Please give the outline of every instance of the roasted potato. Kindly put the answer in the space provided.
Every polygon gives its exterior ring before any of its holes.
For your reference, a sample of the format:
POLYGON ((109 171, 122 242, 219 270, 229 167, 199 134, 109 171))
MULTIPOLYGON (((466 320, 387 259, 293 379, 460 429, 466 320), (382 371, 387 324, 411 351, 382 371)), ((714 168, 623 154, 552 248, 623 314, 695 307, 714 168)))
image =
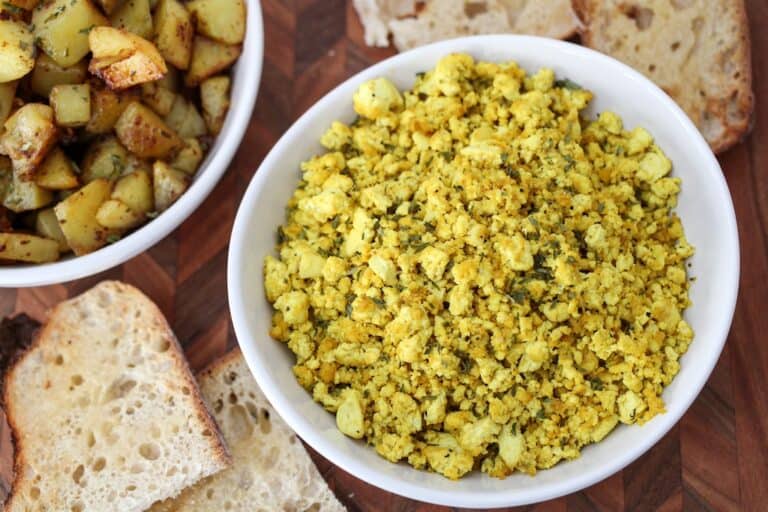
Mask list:
POLYGON ((161 212, 165 210, 173 204, 186 190, 189 187, 190 179, 188 175, 171 167, 167 163, 158 160, 154 163, 153 168, 154 202, 156 211, 161 212))
POLYGON ((207 134, 206 124, 204 120, 193 103, 187 100, 182 95, 176 95, 170 111, 165 117, 166 124, 176 132, 179 136, 185 138, 196 137, 207 134))
POLYGON ((52 192, 39 186, 34 182, 30 181, 21 181, 15 172, 5 195, 3 202, 3 206, 12 211, 17 213, 34 210, 46 206, 52 202, 54 197, 52 192))
POLYGON ((141 99, 160 116, 166 116, 170 112, 176 97, 173 91, 159 85, 158 82, 148 82, 141 85, 141 99))
POLYGON ((133 91, 113 91, 107 88, 95 86, 91 82, 91 118, 85 128, 86 132, 93 134, 101 134, 108 133, 112 131, 119 117, 131 102, 138 101, 138 95, 133 91))
POLYGON ((0 154, 8 155, 12 161, 15 173, 23 180, 30 180, 34 171, 50 149, 56 143, 57 135, 53 109, 47 105, 39 103, 29 103, 18 109, 4 124, 5 130, 0 138, 0 154))
POLYGON ((23 11, 30 11, 35 8, 38 4, 40 0, 11 0, 3 2, 3 10, 11 11, 19 16, 23 16, 23 11))
POLYGON ((64 253, 70 250, 55 214, 53 208, 47 208, 37 212, 35 223, 35 229, 36 233, 43 237, 56 241, 59 247, 59 252, 64 253))
POLYGON ((59 258, 59 245, 56 241, 34 235, 19 233, 0 233, 0 259, 7 260, 34 263, 42 263, 54 261, 59 258))
POLYGON ((4 123, 8 118, 13 107, 14 99, 18 83, 17 80, 0 84, 0 123, 4 123))
POLYGON ((125 0, 120 6, 110 17, 111 22, 113 27, 127 31, 145 39, 151 38, 153 34, 153 23, 149 0, 125 0))
POLYGON ((104 227, 122 231, 135 227, 143 222, 146 216, 143 213, 137 212, 128 207, 126 204, 116 199, 109 199, 102 204, 96 214, 97 221, 104 227))
POLYGON ((154 194, 151 173, 143 170, 139 170, 121 177, 117 182, 112 193, 112 198, 120 201, 129 207, 132 210, 144 214, 150 213, 154 208, 154 194))
POLYGON ((38 168, 33 179, 37 185, 44 188, 54 190, 64 190, 71 189, 79 185, 79 181, 72 162, 61 149, 57 147, 50 151, 38 168))
POLYGON ((30 79, 30 86, 33 91, 40 96, 48 98, 54 85, 69 84, 79 84, 84 82, 87 76, 87 61, 84 59, 69 67, 63 67, 58 64, 45 53, 40 52, 36 60, 30 79))
POLYGON ((0 84, 19 79, 31 71, 34 66, 35 58, 35 36, 24 23, 6 19, 0 19, 0 84))
POLYGON ((230 105, 229 92, 231 79, 227 76, 216 76, 204 80, 200 85, 201 102, 203 110, 203 114, 208 130, 212 134, 218 134, 221 130, 230 105))
POLYGON ((184 140, 185 146, 179 151, 170 163, 172 167, 191 175, 195 173, 203 157, 203 150, 199 142, 196 138, 188 138, 184 140))
POLYGON ((157 47, 164 58, 170 63, 180 69, 187 69, 190 61, 194 31, 191 16, 182 3, 177 0, 160 0, 154 16, 154 21, 157 47))
POLYGON ((109 25, 109 20, 88 0, 49 0, 39 5, 34 11, 32 17, 35 38, 40 48, 62 67, 72 66, 81 60, 89 51, 89 33, 95 27, 109 25))
POLYGON ((101 205, 110 198, 111 184, 109 180, 103 179, 95 179, 56 205, 54 210, 67 243, 76 255, 82 255, 93 251, 105 245, 111 235, 116 235, 115 231, 105 227, 98 223, 96 215, 101 205))
POLYGON ((91 117, 91 105, 90 88, 88 84, 75 84, 67 85, 63 84, 54 86, 50 95, 50 103, 54 110, 56 123, 57 125, 67 127, 74 127, 85 126, 89 121, 91 117))
POLYGON ((111 15, 117 7, 121 4, 121 0, 96 0, 96 2, 102 9, 107 15, 111 15))
POLYGON ((163 158, 183 146, 183 142, 176 133, 160 117, 147 107, 139 103, 131 103, 125 110, 116 123, 115 128, 118 139, 126 148, 141 158, 163 158))
POLYGON ((96 139, 92 142, 88 148, 81 164, 83 183, 88 183, 97 179, 101 179, 116 180, 121 176, 127 167, 128 159, 128 151, 114 136, 111 135, 96 139))
POLYGON ((200 84, 203 80, 216 74, 228 67, 238 58, 241 52, 241 47, 237 45, 228 45, 200 36, 196 36, 193 43, 192 55, 188 71, 185 78, 186 85, 191 87, 200 84))
POLYGON ((241 43, 244 39, 246 17, 244 0, 193 0, 187 3, 187 8, 194 16, 197 32, 222 43, 232 45, 241 43))
POLYGON ((147 40, 123 30, 107 27, 96 27, 89 32, 88 40, 93 57, 89 65, 89 71, 104 80, 111 89, 120 90, 139 84, 159 79, 168 71, 164 60, 154 45, 147 40))

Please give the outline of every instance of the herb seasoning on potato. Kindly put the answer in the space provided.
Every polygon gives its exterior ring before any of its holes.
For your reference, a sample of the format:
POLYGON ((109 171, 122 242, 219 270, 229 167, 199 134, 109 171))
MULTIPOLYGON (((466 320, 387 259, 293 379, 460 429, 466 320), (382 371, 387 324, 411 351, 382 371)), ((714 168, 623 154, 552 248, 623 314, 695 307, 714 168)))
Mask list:
POLYGON ((64 253, 87 254, 124 236, 172 205, 187 190, 213 137, 220 132, 230 104, 230 78, 227 71, 240 54, 245 34, 246 7, 243 0, 122 0, 24 0, 0 5, 0 174, 0 261, 36 263, 55 261, 64 253))
POLYGON ((515 64, 476 62, 466 54, 443 57, 434 69, 419 75, 412 90, 402 93, 384 77, 363 83, 352 98, 359 119, 349 125, 335 122, 320 140, 328 151, 303 163, 301 183, 289 203, 287 222, 279 229, 277 253, 264 261, 265 293, 275 309, 270 333, 296 353, 295 376, 320 404, 335 414, 338 427, 345 435, 365 441, 390 462, 402 461, 456 479, 475 469, 500 478, 519 470, 528 474, 578 456, 583 446, 602 440, 618 424, 644 423, 665 410, 661 393, 679 370, 679 360, 694 336, 682 315, 689 302, 685 261, 693 253, 674 210, 681 180, 668 176, 672 165, 644 128, 625 130, 618 115, 606 111, 592 121, 580 116, 593 95, 568 79, 557 80, 548 68, 529 76, 515 64))

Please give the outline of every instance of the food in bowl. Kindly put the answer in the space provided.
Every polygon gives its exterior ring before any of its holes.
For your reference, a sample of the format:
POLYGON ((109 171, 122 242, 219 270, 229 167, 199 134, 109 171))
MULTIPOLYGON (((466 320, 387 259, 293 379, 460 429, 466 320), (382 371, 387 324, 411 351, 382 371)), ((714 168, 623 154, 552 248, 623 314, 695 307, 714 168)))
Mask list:
POLYGON ((52 0, 4 3, 0 30, 3 43, 0 52, 5 68, 0 73, 0 123, 4 123, 0 143, 0 261, 40 263, 57 260, 62 253, 87 254, 117 240, 156 217, 184 194, 215 136, 221 131, 230 103, 230 67, 238 58, 244 38, 246 17, 244 0, 159 0, 99 1, 97 6, 88 0, 52 0))
POLYGON ((278 232, 277 254, 264 260, 265 293, 274 310, 270 334, 297 355, 293 374, 314 399, 336 415, 337 428, 352 438, 365 440, 382 456, 457 479, 476 469, 500 478, 519 470, 528 474, 578 456, 582 446, 602 440, 617 424, 643 423, 665 410, 661 392, 675 375, 694 333, 681 315, 689 304, 686 259, 694 253, 673 210, 682 183, 669 175, 672 164, 642 127, 626 132, 618 115, 606 111, 591 121, 581 115, 593 94, 545 68, 530 76, 514 63, 475 62, 469 55, 453 54, 441 59, 435 69, 419 75, 412 90, 403 93, 382 77, 363 83, 352 98, 359 119, 348 125, 335 121, 320 141, 329 151, 302 164, 302 181, 288 204, 288 219, 278 232))

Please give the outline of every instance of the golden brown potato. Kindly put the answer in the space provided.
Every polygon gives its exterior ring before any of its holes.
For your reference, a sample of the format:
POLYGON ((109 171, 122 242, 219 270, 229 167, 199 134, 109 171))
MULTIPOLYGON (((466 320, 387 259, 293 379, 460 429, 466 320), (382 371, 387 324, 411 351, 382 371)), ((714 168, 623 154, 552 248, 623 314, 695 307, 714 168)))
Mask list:
POLYGON ((162 161, 156 161, 153 166, 154 202, 156 211, 161 212, 165 210, 173 204, 186 190, 189 186, 190 182, 190 178, 186 174, 171 167, 166 163, 162 161))
POLYGON ((147 40, 123 30, 107 27, 96 27, 89 32, 88 40, 93 57, 89 65, 89 71, 103 79, 111 89, 120 90, 139 84, 160 79, 168 71, 165 62, 155 46, 147 40))
POLYGON ((144 214, 151 212, 154 208, 154 192, 150 172, 140 170, 124 176, 118 180, 112 193, 112 198, 118 200, 129 207, 132 210, 144 214))
POLYGON ((21 15, 23 14, 18 9, 22 9, 26 11, 30 11, 36 7, 40 0, 9 0, 3 2, 4 10, 13 11, 17 14, 21 15))
POLYGON ((176 95, 171 110, 165 118, 167 125, 176 132, 179 136, 185 138, 196 137, 207 134, 206 124, 204 120, 193 103, 187 100, 182 95, 176 95))
POLYGON ((82 59, 89 51, 88 33, 95 27, 109 25, 109 21, 101 13, 89 0, 49 0, 36 8, 32 16, 32 23, 37 44, 56 62, 61 66, 66 67, 72 66, 82 59))
POLYGON ((237 45, 226 45, 201 36, 196 36, 193 43, 192 55, 188 71, 185 78, 185 82, 187 86, 195 86, 207 78, 216 74, 228 67, 238 58, 241 52, 241 47, 237 45))
POLYGON ((155 12, 154 19, 157 47, 164 58, 179 69, 187 69, 190 61, 194 31, 191 16, 183 4, 176 0, 161 0, 155 12))
POLYGON ((59 126, 70 127, 74 127, 85 126, 89 121, 91 117, 91 107, 90 88, 88 84, 64 84, 54 86, 50 95, 50 103, 54 110, 56 122, 59 126))
POLYGON ((53 86, 63 84, 76 84, 83 83, 87 76, 87 61, 84 59, 69 67, 63 67, 58 64, 45 53, 39 52, 38 56, 30 78, 30 86, 33 92, 43 97, 48 97, 53 86))
POLYGON ((240 43, 244 40, 245 32, 246 13, 244 0, 193 0, 187 3, 187 7, 194 17, 198 33, 225 44, 231 45, 240 43))
POLYGON ((7 82, 19 79, 31 71, 34 66, 36 48, 34 35, 24 23, 0 18, 0 82, 7 82))
POLYGON ((102 226, 118 230, 126 230, 134 227, 142 223, 145 218, 144 214, 133 210, 122 202, 116 199, 109 199, 101 205, 96 215, 96 219, 102 226))
POLYGON ((18 81, 13 81, 0 84, 0 124, 4 123, 8 118, 13 107, 14 100, 17 87, 18 81))
POLYGON ((119 117, 131 102, 138 101, 138 97, 134 91, 113 91, 110 89, 98 86, 91 81, 91 118, 85 128, 88 133, 97 134, 104 134, 112 131, 119 117))
POLYGON ((125 0, 115 12, 110 17, 111 22, 113 27, 125 30, 146 39, 152 38, 153 32, 153 22, 150 10, 150 4, 149 0, 125 0))
POLYGON ((0 259, 7 260, 34 263, 42 263, 54 261, 59 258, 59 244, 54 240, 44 238, 34 235, 19 233, 0 233, 0 259))
POLYGON ((30 180, 36 168, 57 140, 57 131, 54 121, 54 115, 53 110, 50 106, 39 103, 29 103, 18 109, 4 124, 5 131, 0 138, 0 153, 7 155, 11 158, 15 172, 22 180, 30 180))
POLYGON ((124 146, 141 158, 163 158, 184 145, 179 137, 160 117, 147 107, 139 103, 131 103, 119 118, 115 126, 117 137, 124 146))
POLYGON ((108 16, 121 4, 121 0, 95 0, 98 4, 104 11, 108 16))
POLYGON ((77 174, 75 172, 73 164, 60 148, 57 147, 50 151, 38 168, 35 174, 34 180, 37 185, 44 188, 54 190, 64 190, 73 188, 79 185, 77 174))
POLYGON ((185 146, 177 153, 175 157, 170 163, 173 168, 180 170, 192 176, 196 171, 203 157, 203 151, 199 141, 195 138, 188 138, 184 140, 185 146))
POLYGON ((179 72, 173 65, 168 66, 168 71, 164 77, 159 80, 155 82, 158 86, 166 89, 173 92, 178 92, 181 86, 181 80, 179 76, 179 72))
POLYGON ((201 83, 200 87, 201 101, 203 109, 203 115, 210 134, 218 134, 221 130, 230 105, 230 78, 227 76, 215 76, 207 79, 201 83))
POLYGON ((70 250, 55 214, 53 208, 47 208, 37 212, 35 223, 35 229, 36 233, 45 238, 55 240, 58 244, 60 253, 67 252, 70 250))
POLYGON ((116 180, 122 175, 126 168, 128 160, 128 151, 114 136, 110 135, 95 140, 89 145, 81 165, 83 182, 88 183, 97 179, 101 179, 116 180))
POLYGON ((58 221, 69 246, 77 256, 91 252, 105 245, 110 235, 115 234, 114 230, 101 226, 96 219, 96 215, 101 205, 110 198, 111 184, 107 179, 97 179, 84 186, 56 205, 54 209, 58 221))
POLYGON ((34 210, 45 206, 51 203, 54 199, 52 191, 40 187, 34 181, 20 181, 15 173, 14 174, 3 201, 3 206, 12 211, 17 213, 34 210))
POLYGON ((176 96, 173 91, 159 85, 158 82, 149 82, 141 85, 141 91, 142 100, 160 116, 166 116, 171 110, 176 96))

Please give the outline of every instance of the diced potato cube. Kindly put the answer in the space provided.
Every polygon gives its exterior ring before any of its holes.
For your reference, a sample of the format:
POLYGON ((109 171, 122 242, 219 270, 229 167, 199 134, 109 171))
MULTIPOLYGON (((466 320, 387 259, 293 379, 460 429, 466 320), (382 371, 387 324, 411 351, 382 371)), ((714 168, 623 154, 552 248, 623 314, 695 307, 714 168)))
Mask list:
POLYGON ((96 140, 89 146, 81 165, 83 182, 88 183, 97 179, 101 179, 116 180, 122 175, 126 168, 128 160, 128 151, 115 137, 110 135, 96 140))
POLYGON ((139 103, 131 103, 119 118, 115 126, 117 137, 126 148, 140 157, 145 158, 162 158, 183 146, 183 142, 175 132, 159 117, 147 107, 139 103))
POLYGON ((160 79, 155 82, 158 86, 173 92, 178 92, 180 88, 181 82, 179 75, 179 71, 171 65, 172 66, 168 66, 168 71, 164 77, 160 79))
POLYGON ((35 39, 33 34, 24 23, 3 19, 0 22, 0 82, 7 82, 19 79, 31 71, 34 66, 35 56, 35 39))
POLYGON ((165 118, 165 122, 181 137, 186 138, 196 137, 207 134, 207 130, 205 122, 194 104, 180 95, 176 95, 171 110, 165 118))
POLYGON ((94 27, 109 25, 109 21, 101 13, 89 0, 51 0, 39 5, 35 10, 32 16, 32 23, 34 27, 34 35, 40 47, 56 62, 61 66, 68 67, 75 64, 89 53, 89 34, 94 27))
POLYGON ((194 35, 194 28, 190 14, 181 2, 174 0, 161 0, 155 12, 154 19, 157 46, 162 56, 169 62, 180 69, 187 69, 189 64, 192 50, 192 43, 194 35))
POLYGON ((96 0, 96 1, 108 15, 112 13, 120 4, 122 0, 96 0))
POLYGON ((174 92, 158 85, 158 82, 150 82, 142 84, 142 100, 160 116, 165 116, 170 112, 176 97, 174 92))
POLYGON ((12 109, 18 82, 17 80, 0 84, 0 124, 4 123, 8 118, 12 109))
POLYGON ((111 183, 104 179, 97 179, 86 185, 56 205, 54 209, 57 218, 69 246, 77 256, 94 251, 107 243, 108 237, 115 232, 100 225, 96 219, 96 215, 101 205, 109 199, 111 191, 111 183))
POLYGON ((53 108, 55 113, 56 123, 61 126, 70 127, 84 126, 88 123, 91 117, 91 107, 90 88, 88 84, 76 84, 72 85, 57 85, 53 87, 50 97, 50 103, 53 108))
POLYGON ((217 134, 221 131, 230 103, 229 91, 231 82, 229 76, 217 76, 205 80, 201 83, 200 88, 201 101, 203 109, 203 115, 209 131, 213 134, 217 134))
POLYGON ((153 32, 153 24, 149 0, 125 0, 120 7, 111 14, 110 19, 113 27, 125 30, 146 39, 152 38, 153 32))
POLYGON ((244 0, 193 0, 187 3, 187 7, 194 16, 198 32, 210 38, 226 44, 239 44, 244 40, 245 34, 246 13, 244 0))
POLYGON ((43 237, 56 241, 58 244, 60 253, 69 251, 69 247, 54 212, 53 208, 47 208, 37 212, 36 218, 35 229, 36 232, 43 237))
POLYGON ((112 131, 119 117, 131 102, 139 100, 134 91, 114 91, 105 88, 95 87, 91 83, 91 118, 85 128, 88 133, 97 134, 104 134, 112 131))
POLYGON ((35 174, 34 180, 37 185, 44 188, 55 190, 64 190, 73 188, 79 185, 78 178, 73 165, 70 160, 61 149, 57 147, 52 150, 43 161, 38 168, 35 174))
POLYGON ((120 178, 116 183, 112 194, 112 198, 116 199, 128 206, 133 211, 145 214, 151 212, 154 208, 154 194, 152 180, 149 173, 144 171, 137 171, 120 178))
POLYGON ((154 198, 156 211, 161 212, 165 210, 173 204, 186 190, 189 186, 190 180, 186 174, 171 167, 163 161, 155 161, 153 168, 154 198))
POLYGON ((56 142, 57 136, 57 129, 53 121, 54 117, 53 109, 47 105, 39 103, 29 103, 18 109, 4 124, 5 131, 0 138, 0 153, 7 155, 12 159, 14 171, 22 179, 27 180, 31 178, 36 168, 56 142))
POLYGON ((84 59, 69 67, 63 67, 58 64, 45 53, 40 52, 37 58, 30 80, 31 89, 37 94, 43 97, 48 97, 52 89, 55 85, 66 84, 76 84, 83 83, 87 76, 87 61, 84 59))
POLYGON ((145 217, 143 213, 136 212, 120 201, 115 199, 109 199, 102 204, 97 212, 96 217, 97 221, 104 227, 120 230, 126 230, 141 224, 145 217))
POLYGON ((151 174, 152 168, 152 162, 146 159, 140 158, 132 153, 128 153, 126 164, 125 168, 122 174, 124 176, 137 171, 144 171, 151 174))
POLYGON ((90 31, 88 38, 93 57, 89 65, 89 71, 103 79, 111 89, 123 89, 142 83, 159 79, 168 71, 165 62, 155 46, 147 40, 123 30, 107 27, 96 27, 90 31))
POLYGON ((59 247, 58 242, 34 235, 19 233, 0 233, 0 259, 34 263, 42 263, 54 261, 59 258, 59 247))
POLYGON ((53 193, 49 190, 42 188, 32 181, 21 181, 14 172, 13 178, 8 189, 3 202, 3 206, 16 213, 33 210, 40 208, 47 205, 53 201, 53 193))
POLYGON ((171 166, 176 169, 178 169, 192 176, 196 172, 203 157, 203 151, 198 140, 194 138, 188 138, 184 140, 185 146, 178 152, 176 156, 171 162, 171 166))
POLYGON ((241 52, 241 47, 237 45, 226 45, 201 36, 196 36, 193 43, 192 55, 188 71, 185 80, 186 86, 195 86, 207 78, 216 74, 230 66, 239 56, 241 52))

